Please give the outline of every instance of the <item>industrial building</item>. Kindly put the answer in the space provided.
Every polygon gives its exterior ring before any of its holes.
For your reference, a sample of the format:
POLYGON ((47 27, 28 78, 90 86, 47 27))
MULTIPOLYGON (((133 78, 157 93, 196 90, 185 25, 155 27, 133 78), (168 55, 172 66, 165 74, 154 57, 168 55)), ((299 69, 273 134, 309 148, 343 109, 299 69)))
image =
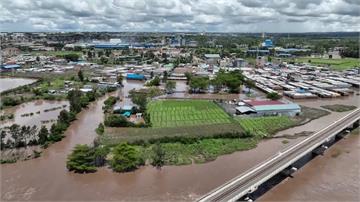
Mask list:
POLYGON ((236 114, 240 115, 247 114, 252 114, 255 116, 276 116, 280 115, 293 116, 299 115, 301 112, 301 108, 298 104, 292 103, 287 103, 279 101, 269 100, 242 100, 242 101, 238 103, 239 107, 236 107, 236 114))

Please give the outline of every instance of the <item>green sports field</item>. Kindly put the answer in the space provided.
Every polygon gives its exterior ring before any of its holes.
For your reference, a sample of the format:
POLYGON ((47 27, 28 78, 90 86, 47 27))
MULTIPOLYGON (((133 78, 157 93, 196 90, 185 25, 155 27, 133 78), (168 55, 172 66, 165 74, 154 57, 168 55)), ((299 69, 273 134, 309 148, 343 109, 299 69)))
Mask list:
POLYGON ((216 124, 220 124, 231 123, 231 117, 224 111, 212 101, 202 100, 162 100, 158 101, 153 101, 148 104, 147 111, 150 115, 150 120, 153 128, 158 128, 177 127, 186 126, 205 125, 216 124))
POLYGON ((304 57, 298 57, 300 58, 290 59, 286 60, 289 61, 293 61, 301 63, 309 63, 313 65, 318 65, 325 66, 329 65, 331 69, 340 71, 350 69, 356 67, 360 67, 360 60, 356 58, 352 58, 332 59, 316 58, 304 57))

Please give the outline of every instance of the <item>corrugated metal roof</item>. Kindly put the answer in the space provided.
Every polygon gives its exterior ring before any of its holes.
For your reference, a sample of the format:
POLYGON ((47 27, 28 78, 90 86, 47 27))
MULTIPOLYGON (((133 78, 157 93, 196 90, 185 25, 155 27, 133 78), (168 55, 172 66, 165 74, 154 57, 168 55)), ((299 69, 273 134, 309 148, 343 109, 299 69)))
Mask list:
POLYGON ((255 112, 254 109, 251 108, 246 106, 239 106, 241 107, 236 107, 236 110, 242 113, 251 112, 255 112))
POLYGON ((145 79, 145 76, 141 74, 137 74, 132 73, 128 74, 126 76, 127 79, 134 79, 141 80, 145 79))
POLYGON ((254 106, 269 105, 280 105, 284 104, 283 102, 276 100, 244 100, 242 101, 249 105, 254 106))
POLYGON ((204 56, 207 58, 220 58, 220 55, 218 54, 205 54, 204 56))
POLYGON ((256 106, 252 107, 258 112, 260 111, 264 111, 281 110, 299 110, 302 108, 299 105, 295 104, 283 104, 279 105, 266 105, 256 106))

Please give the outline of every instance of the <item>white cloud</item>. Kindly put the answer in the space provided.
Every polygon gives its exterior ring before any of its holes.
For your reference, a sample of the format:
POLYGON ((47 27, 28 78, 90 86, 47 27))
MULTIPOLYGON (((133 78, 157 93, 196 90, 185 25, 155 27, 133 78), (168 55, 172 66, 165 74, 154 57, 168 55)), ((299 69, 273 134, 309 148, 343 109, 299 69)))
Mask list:
POLYGON ((47 0, 0 0, 0 31, 206 31, 243 32, 300 32, 309 31, 313 32, 320 31, 360 31, 359 18, 360 6, 359 1, 353 0, 145 0, 47 0))

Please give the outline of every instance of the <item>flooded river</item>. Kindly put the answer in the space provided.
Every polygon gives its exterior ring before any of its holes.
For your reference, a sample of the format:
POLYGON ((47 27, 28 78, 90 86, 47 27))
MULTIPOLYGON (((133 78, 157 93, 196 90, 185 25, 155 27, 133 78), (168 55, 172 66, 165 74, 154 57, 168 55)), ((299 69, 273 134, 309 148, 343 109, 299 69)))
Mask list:
POLYGON ((11 89, 21 86, 30 84, 36 81, 35 79, 18 78, 14 78, 0 77, 0 92, 2 92, 11 89))
POLYGON ((360 201, 360 161, 359 157, 360 149, 360 135, 349 135, 346 139, 342 139, 330 148, 323 156, 319 156, 315 158, 294 174, 294 178, 289 178, 281 183, 277 186, 263 195, 258 201, 360 201))
MULTIPOLYGON (((107 168, 102 168, 96 173, 83 175, 68 172, 65 166, 67 156, 76 144, 91 144, 96 136, 95 129, 103 119, 102 107, 105 97, 89 105, 89 108, 80 113, 77 118, 65 133, 66 137, 60 142, 55 143, 45 150, 40 158, 9 164, 1 165, 1 200, 29 200, 33 201, 46 200, 60 200, 65 201, 72 200, 121 201, 119 200, 136 201, 164 200, 169 201, 189 201, 193 200, 257 164, 289 145, 281 143, 281 139, 274 139, 263 141, 254 149, 222 156, 214 161, 203 164, 180 166, 166 166, 159 170, 147 165, 131 173, 116 173, 107 168)), ((347 113, 334 113, 328 116, 318 119, 315 124, 311 122, 302 126, 287 130, 287 134, 295 131, 316 130, 329 124, 347 113)), ((358 98, 352 97, 341 102, 355 102, 358 98)), ((331 100, 322 101, 318 100, 316 105, 328 104, 331 100)), ((312 106, 314 102, 309 101, 300 104, 312 106)), ((293 144, 300 139, 290 140, 289 144, 293 144)), ((341 174, 342 168, 339 167, 337 172, 341 174)), ((294 184, 292 191, 297 192, 294 184)), ((324 167, 325 162, 317 166, 324 167)), ((332 186, 336 190, 337 184, 332 186)), ((313 185, 307 185, 302 185, 312 187, 313 185)), ((347 183, 354 183, 353 180, 347 183)), ((351 165, 351 161, 346 164, 351 165)))

